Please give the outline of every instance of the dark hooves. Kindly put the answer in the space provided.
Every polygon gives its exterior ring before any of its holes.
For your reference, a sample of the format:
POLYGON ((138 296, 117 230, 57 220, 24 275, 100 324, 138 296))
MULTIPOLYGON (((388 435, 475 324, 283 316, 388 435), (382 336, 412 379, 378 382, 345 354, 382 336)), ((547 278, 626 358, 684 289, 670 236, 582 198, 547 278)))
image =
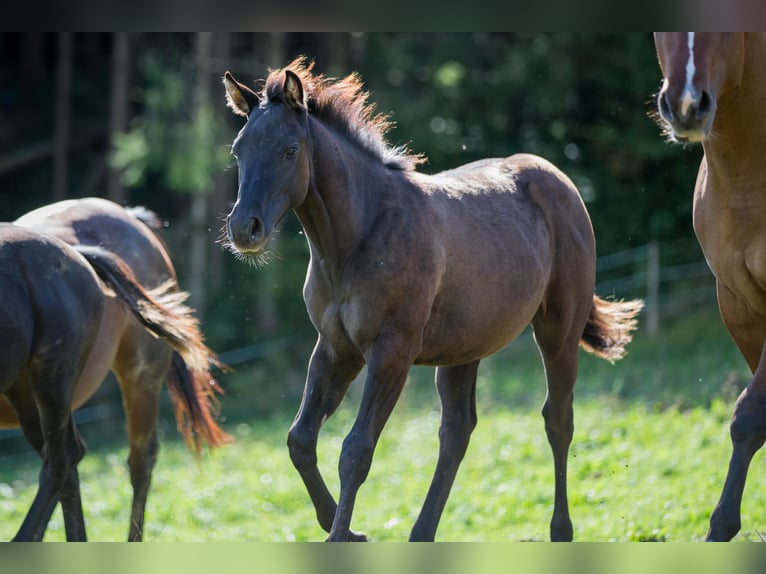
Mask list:
MULTIPOLYGON (((367 542, 368 540, 365 534, 363 533, 353 531, 349 531, 349 535, 346 541, 351 542, 367 542)), ((331 541, 329 537, 325 541, 331 541)))

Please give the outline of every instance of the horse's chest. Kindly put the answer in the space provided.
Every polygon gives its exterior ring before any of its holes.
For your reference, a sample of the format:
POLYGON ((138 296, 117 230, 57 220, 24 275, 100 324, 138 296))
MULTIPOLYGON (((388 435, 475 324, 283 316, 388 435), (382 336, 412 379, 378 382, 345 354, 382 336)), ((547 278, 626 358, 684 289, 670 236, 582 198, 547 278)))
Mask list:
MULTIPOLYGON (((765 215, 758 205, 750 201, 735 201, 730 198, 721 199, 720 187, 713 189, 709 184, 702 189, 698 188, 695 198, 694 213, 694 221, 695 231, 706 258, 717 280, 738 297, 744 300, 759 314, 766 314, 766 229, 763 225, 765 215)), ((751 199, 753 193, 746 196, 751 199)))
POLYGON ((717 280, 739 298, 747 302, 749 307, 759 314, 766 315, 766 233, 757 233, 746 238, 737 233, 725 233, 726 227, 721 225, 717 230, 709 229, 700 234, 700 242, 708 262, 717 280))

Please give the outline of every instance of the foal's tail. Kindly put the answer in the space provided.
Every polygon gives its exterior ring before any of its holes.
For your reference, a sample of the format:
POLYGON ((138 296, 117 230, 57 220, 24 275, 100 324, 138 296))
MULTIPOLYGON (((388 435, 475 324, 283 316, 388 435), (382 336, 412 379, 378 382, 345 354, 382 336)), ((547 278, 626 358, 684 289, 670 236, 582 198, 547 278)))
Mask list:
POLYGON ((588 352, 611 362, 621 359, 626 354, 626 346, 632 339, 632 332, 637 326, 637 316, 643 307, 644 301, 639 299, 628 301, 608 301, 594 295, 590 315, 580 341, 581 347, 588 352))
POLYGON ((213 419, 218 410, 217 393, 224 392, 210 374, 211 366, 222 367, 213 351, 205 344, 193 309, 184 304, 189 293, 177 290, 177 282, 171 279, 148 291, 138 282, 129 266, 120 258, 102 247, 78 245, 74 248, 81 253, 101 278, 148 331, 158 338, 167 342, 173 349, 172 367, 168 377, 170 394, 173 401, 178 427, 187 445, 199 454, 204 443, 213 448, 232 441, 231 437, 220 428, 213 419))

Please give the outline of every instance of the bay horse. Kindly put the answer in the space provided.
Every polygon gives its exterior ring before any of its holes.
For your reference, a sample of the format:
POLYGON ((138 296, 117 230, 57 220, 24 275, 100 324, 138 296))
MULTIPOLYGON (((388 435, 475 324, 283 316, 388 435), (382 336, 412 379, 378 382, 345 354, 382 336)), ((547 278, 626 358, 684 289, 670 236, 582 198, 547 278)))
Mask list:
MULTIPOLYGON (((216 393, 220 388, 211 374, 211 367, 218 365, 215 353, 206 346, 193 310, 183 303, 189 294, 179 290, 175 270, 166 247, 157 233, 162 224, 155 214, 144 208, 124 208, 108 200, 96 197, 58 202, 32 211, 13 222, 15 227, 21 227, 56 238, 84 253, 96 248, 120 260, 127 276, 132 278, 141 308, 152 312, 176 334, 172 338, 157 332, 114 286, 89 295, 102 302, 103 313, 97 317, 72 317, 82 323, 94 324, 98 327, 92 347, 84 354, 85 360, 71 389, 52 389, 68 399, 72 410, 82 406, 99 387, 111 369, 115 375, 121 391, 126 417, 129 446, 128 462, 133 493, 128 541, 142 540, 145 509, 152 473, 158 454, 157 426, 163 381, 167 381, 179 429, 187 445, 199 455, 205 443, 212 448, 229 442, 232 438, 220 428, 213 418, 217 407, 216 393), (158 308, 141 294, 141 289, 160 294, 158 308)), ((0 428, 21 427, 28 434, 17 406, 33 404, 29 384, 13 392, 16 397, 8 402, 0 395, 0 428)))
POLYGON ((438 462, 426 498, 409 539, 432 540, 477 419, 475 393, 478 362, 509 344, 531 322, 545 368, 549 388, 542 411, 554 461, 555 493, 550 535, 553 540, 572 540, 573 532, 567 501, 567 457, 573 431, 573 392, 578 366, 578 345, 610 362, 623 356, 643 302, 606 301, 594 295, 596 252, 592 225, 580 195, 568 177, 543 158, 522 154, 502 159, 486 159, 431 176, 415 171, 422 158, 386 142, 387 119, 376 112, 356 73, 339 80, 311 73, 314 65, 299 57, 283 69, 271 71, 260 94, 225 74, 224 83, 229 108, 247 120, 231 147, 239 169, 239 194, 226 220, 226 240, 238 257, 262 259, 275 227, 290 209, 297 215, 309 242, 310 258, 304 289, 306 308, 319 336, 310 359, 302 403, 288 434, 289 453, 314 505, 319 523, 331 541, 366 540, 366 536, 349 529, 355 498, 370 469, 376 443, 404 385, 412 364, 436 366, 435 382, 442 406, 438 462), (318 471, 316 446, 321 425, 336 409, 364 364, 368 370, 357 418, 343 443, 339 464, 340 492, 337 504, 318 471))
POLYGON ((762 148, 766 139, 766 36, 762 33, 691 33, 654 33, 656 52, 664 79, 657 101, 659 121, 672 141, 701 143, 704 152, 694 188, 693 219, 695 233, 716 280, 718 304, 722 319, 753 374, 753 378, 737 399, 730 427, 733 448, 728 471, 720 499, 711 515, 707 541, 729 541, 741 528, 740 508, 749 464, 766 439, 766 226, 766 165, 762 148))

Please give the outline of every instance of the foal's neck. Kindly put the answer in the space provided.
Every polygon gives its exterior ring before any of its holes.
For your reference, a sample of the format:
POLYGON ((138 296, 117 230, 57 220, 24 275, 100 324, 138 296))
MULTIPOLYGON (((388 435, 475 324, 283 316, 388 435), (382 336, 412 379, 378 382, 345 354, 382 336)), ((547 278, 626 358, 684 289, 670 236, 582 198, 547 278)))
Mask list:
POLYGON ((356 247, 374 215, 377 201, 371 188, 378 179, 376 172, 383 168, 372 159, 364 155, 348 141, 314 118, 309 117, 309 128, 311 135, 311 164, 312 174, 307 198, 295 211, 315 252, 321 257, 334 264, 340 263, 356 247))

